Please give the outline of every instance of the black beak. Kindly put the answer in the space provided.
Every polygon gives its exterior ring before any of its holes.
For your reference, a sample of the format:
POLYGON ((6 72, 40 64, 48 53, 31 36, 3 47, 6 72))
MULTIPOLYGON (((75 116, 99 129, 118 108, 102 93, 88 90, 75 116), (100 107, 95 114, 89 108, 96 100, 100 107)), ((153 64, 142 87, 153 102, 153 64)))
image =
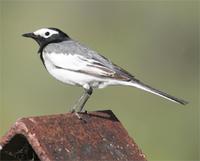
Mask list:
POLYGON ((22 34, 22 36, 35 39, 38 37, 33 33, 24 33, 26 34, 22 34))

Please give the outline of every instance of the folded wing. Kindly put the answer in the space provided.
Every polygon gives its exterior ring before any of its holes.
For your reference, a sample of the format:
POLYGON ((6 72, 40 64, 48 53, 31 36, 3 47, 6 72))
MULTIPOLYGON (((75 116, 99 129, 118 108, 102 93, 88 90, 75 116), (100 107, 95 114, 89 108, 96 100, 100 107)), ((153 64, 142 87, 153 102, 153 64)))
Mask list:
MULTIPOLYGON (((61 68, 67 70, 79 72, 91 75, 98 77, 105 77, 125 81, 134 80, 133 76, 123 69, 114 64, 106 58, 100 55, 94 51, 85 47, 77 42, 73 41, 73 43, 67 42, 65 42, 65 44, 57 46, 57 47, 54 46, 54 50, 51 49, 52 52, 50 54, 46 55, 47 59, 53 63, 57 68, 61 68), (61 50, 64 53, 60 53, 61 50), (60 50, 55 50, 58 49, 60 50)), ((51 45, 56 45, 57 44, 53 44, 51 45)))

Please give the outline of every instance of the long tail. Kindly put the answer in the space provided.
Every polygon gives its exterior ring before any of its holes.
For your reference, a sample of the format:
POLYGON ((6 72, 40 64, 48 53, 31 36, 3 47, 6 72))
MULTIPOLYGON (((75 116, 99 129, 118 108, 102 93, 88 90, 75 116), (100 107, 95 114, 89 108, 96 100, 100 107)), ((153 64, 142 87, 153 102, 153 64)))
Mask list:
POLYGON ((128 82, 125 83, 124 81, 124 84, 138 88, 143 90, 154 94, 164 98, 173 102, 178 103, 184 105, 188 104, 188 102, 182 99, 177 98, 166 93, 156 89, 148 85, 143 83, 138 80, 134 81, 135 80, 128 82))

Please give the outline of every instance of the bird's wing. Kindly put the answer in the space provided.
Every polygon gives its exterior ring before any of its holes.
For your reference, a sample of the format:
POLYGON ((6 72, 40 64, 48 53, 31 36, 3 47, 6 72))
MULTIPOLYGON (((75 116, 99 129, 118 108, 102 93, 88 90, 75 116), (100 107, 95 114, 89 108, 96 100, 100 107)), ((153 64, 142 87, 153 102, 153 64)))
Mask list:
POLYGON ((134 78, 133 76, 123 69, 114 64, 106 58, 100 55, 96 52, 82 45, 75 41, 69 42, 69 41, 62 44, 51 44, 55 47, 49 46, 53 48, 48 50, 52 52, 45 57, 50 61, 58 68, 62 68, 62 69, 74 71, 83 73, 99 77, 107 77, 119 80, 125 80, 123 81, 133 80, 134 78))

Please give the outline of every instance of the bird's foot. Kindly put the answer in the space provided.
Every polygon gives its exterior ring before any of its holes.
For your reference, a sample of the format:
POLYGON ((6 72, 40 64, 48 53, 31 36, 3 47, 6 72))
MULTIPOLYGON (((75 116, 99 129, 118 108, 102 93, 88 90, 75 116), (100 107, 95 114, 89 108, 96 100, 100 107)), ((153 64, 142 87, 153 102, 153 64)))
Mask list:
POLYGON ((83 111, 79 111, 84 114, 88 114, 87 110, 81 110, 83 111))
POLYGON ((82 120, 82 118, 76 111, 75 114, 78 118, 80 120, 82 120))
POLYGON ((71 113, 74 113, 75 111, 75 109, 70 110, 71 113))
POLYGON ((75 114, 78 118, 80 120, 84 122, 85 123, 87 123, 87 121, 80 116, 78 112, 75 112, 75 114))

